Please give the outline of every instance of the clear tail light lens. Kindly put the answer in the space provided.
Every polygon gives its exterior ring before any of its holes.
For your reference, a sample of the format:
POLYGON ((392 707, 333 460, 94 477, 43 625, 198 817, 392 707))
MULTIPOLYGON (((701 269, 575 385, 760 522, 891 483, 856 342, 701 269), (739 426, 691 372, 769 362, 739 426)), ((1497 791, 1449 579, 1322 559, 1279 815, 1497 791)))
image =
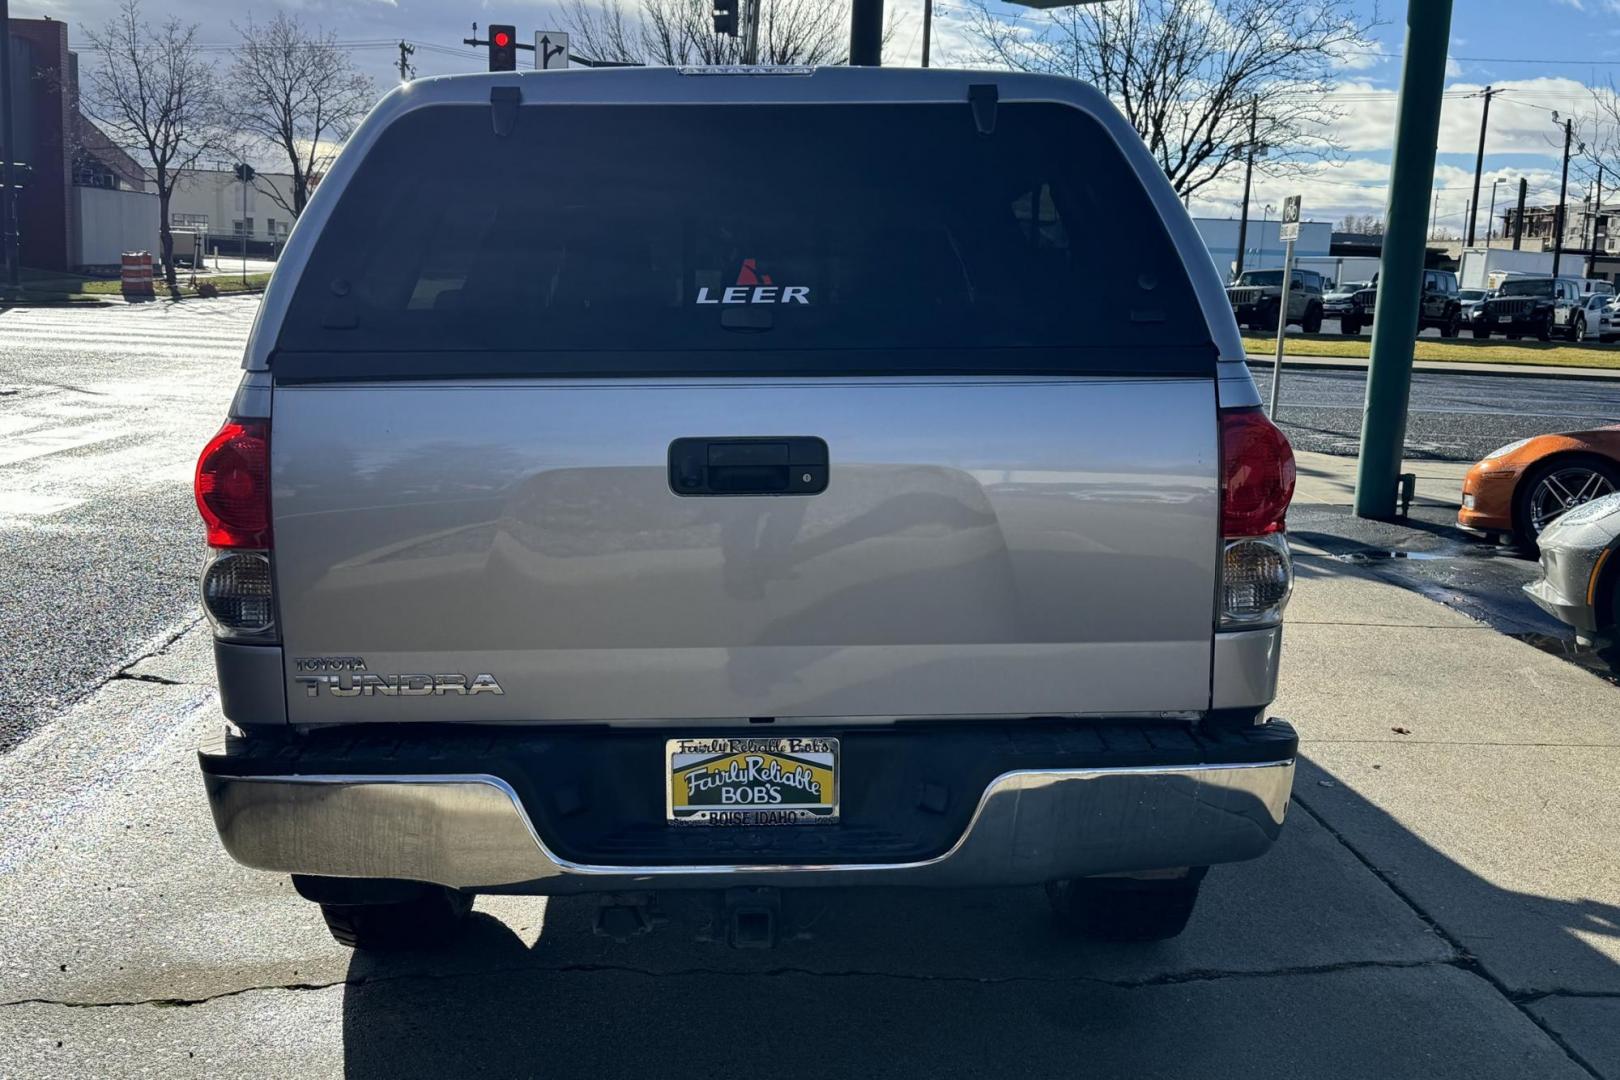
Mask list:
POLYGON ((202 593, 205 610, 218 635, 228 637, 254 637, 273 636, 276 630, 270 558, 266 553, 255 551, 221 551, 213 554, 205 567, 202 583, 202 593))
POLYGON ((1222 564, 1221 624, 1222 628, 1245 628, 1272 623, 1280 619, 1291 593, 1293 582, 1291 559, 1285 536, 1280 533, 1226 541, 1222 564))

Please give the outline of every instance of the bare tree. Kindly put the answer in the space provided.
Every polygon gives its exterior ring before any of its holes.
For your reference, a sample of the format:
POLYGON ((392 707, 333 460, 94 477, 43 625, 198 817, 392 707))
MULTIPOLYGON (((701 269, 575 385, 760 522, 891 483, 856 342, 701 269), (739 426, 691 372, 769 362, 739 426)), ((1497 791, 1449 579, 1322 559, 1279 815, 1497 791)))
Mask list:
POLYGON ((1362 15, 1346 0, 1134 0, 1056 9, 1025 23, 1011 22, 991 11, 984 0, 975 0, 968 30, 977 44, 975 61, 1017 70, 1061 74, 1090 81, 1110 96, 1141 136, 1180 195, 1191 195, 1243 160, 1250 141, 1251 109, 1257 110, 1254 142, 1269 151, 1255 166, 1273 175, 1296 169, 1306 161, 1337 158, 1342 152, 1331 136, 1340 113, 1329 96, 1334 72, 1353 51, 1372 46, 1367 38, 1378 14, 1362 15))
POLYGON ((1381 235, 1384 231, 1384 223, 1381 217, 1371 214, 1357 215, 1348 213, 1336 226, 1336 231, 1348 233, 1367 235, 1381 235))
POLYGON ((197 42, 197 27, 172 18, 156 28, 142 21, 139 0, 125 0, 117 15, 100 28, 84 30, 93 62, 80 103, 112 141, 136 158, 154 182, 159 201, 161 254, 165 277, 172 294, 178 295, 169 206, 173 190, 200 158, 217 153, 222 146, 217 78, 213 65, 206 60, 197 42))
MULTIPOLYGON (((561 12, 581 50, 594 59, 661 65, 728 65, 742 63, 741 38, 713 33, 711 0, 643 0, 634 11, 628 10, 623 0, 567 0, 561 12)), ((847 61, 848 40, 847 10, 832 0, 762 0, 758 56, 761 64, 841 64, 847 61)))
POLYGON ((303 211, 313 185, 377 98, 376 87, 369 77, 356 71, 348 52, 337 45, 335 34, 305 28, 298 18, 282 12, 262 26, 251 19, 237 29, 242 41, 229 74, 228 93, 235 122, 253 140, 266 145, 288 162, 292 189, 284 194, 271 185, 258 188, 295 218, 303 211))

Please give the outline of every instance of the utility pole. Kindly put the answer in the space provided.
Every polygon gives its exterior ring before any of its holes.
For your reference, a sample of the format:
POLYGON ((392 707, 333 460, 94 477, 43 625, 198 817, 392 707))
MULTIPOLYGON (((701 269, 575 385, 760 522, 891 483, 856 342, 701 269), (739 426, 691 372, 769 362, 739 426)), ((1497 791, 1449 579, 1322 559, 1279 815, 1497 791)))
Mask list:
POLYGON ((854 66, 881 66, 881 54, 883 31, 883 0, 853 0, 851 8, 851 25, 849 55, 849 65, 854 66))
POLYGON ((1495 91, 1488 85, 1483 92, 1483 106, 1471 202, 1467 226, 1466 246, 1471 247, 1475 245, 1477 212, 1490 104, 1495 91))
POLYGON ((1527 194, 1527 179, 1521 178, 1519 188, 1514 225, 1513 250, 1521 250, 1527 194))
POLYGON ((1497 187, 1504 182, 1500 177, 1492 181, 1490 208, 1487 220, 1487 230, 1486 247, 1490 247, 1494 232, 1494 211, 1497 187))
POLYGON ((1427 234, 1427 239, 1434 239, 1437 229, 1439 191, 1437 189, 1434 194, 1427 234))
POLYGON ((1250 200, 1252 173, 1256 149, 1258 110, 1258 96, 1252 99, 1248 141, 1246 149, 1246 159, 1244 189, 1234 273, 1234 281, 1244 268, 1244 264, 1250 200))
POLYGON ((758 61, 758 48, 762 0, 744 0, 744 25, 742 62, 746 65, 756 65, 758 61))
POLYGON ((1563 248, 1563 237, 1566 207, 1568 170, 1572 135, 1572 121, 1567 118, 1564 122, 1564 146, 1561 183, 1559 201, 1554 221, 1555 243, 1552 275, 1555 279, 1559 274, 1563 248))
POLYGON ((929 68, 930 52, 931 29, 933 10, 933 0, 924 0, 924 12, 923 17, 921 67, 929 68))
POLYGON ((400 56, 397 65, 401 82, 408 82, 414 75, 414 68, 409 61, 409 57, 414 54, 415 47, 402 39, 398 44, 400 56))
POLYGON ((14 167, 15 147, 13 135, 13 111, 8 0, 0 0, 0 257, 6 266, 6 279, 0 294, 9 299, 18 297, 21 291, 19 246, 16 228, 14 167))
POLYGON ((1389 200, 1379 276, 1354 505, 1359 517, 1385 519, 1394 517, 1403 456, 1413 357, 1426 248, 1421 196, 1432 188, 1453 0, 1424 0, 1407 5, 1407 32, 1399 94, 1395 144, 1391 160, 1389 200))
POLYGON ((1603 179, 1603 166, 1599 163, 1595 185, 1595 196, 1590 214, 1592 225, 1592 233, 1585 265, 1585 276, 1589 278, 1594 276, 1600 223, 1603 219, 1601 207, 1603 179))

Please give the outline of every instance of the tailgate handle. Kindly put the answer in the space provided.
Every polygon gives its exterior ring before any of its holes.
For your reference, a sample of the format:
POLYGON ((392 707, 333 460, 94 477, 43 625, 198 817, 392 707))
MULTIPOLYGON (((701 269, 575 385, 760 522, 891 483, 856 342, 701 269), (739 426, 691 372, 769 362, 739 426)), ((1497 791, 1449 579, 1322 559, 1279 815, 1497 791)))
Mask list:
POLYGON ((821 438, 802 437, 680 438, 669 444, 669 485, 674 494, 688 497, 754 495, 815 495, 827 489, 829 466, 827 445, 821 438))

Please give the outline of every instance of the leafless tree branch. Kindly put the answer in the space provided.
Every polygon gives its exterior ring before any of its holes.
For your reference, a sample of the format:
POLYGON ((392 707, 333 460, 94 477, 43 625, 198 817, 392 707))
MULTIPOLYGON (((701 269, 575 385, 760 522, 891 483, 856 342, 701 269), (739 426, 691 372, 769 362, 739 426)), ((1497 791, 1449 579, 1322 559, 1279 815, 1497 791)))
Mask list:
POLYGON ((219 153, 223 143, 219 89, 215 70, 198 46, 196 24, 186 25, 173 17, 155 28, 141 19, 140 0, 124 0, 117 14, 100 28, 86 28, 88 71, 80 104, 112 140, 139 161, 154 183, 159 200, 161 249, 165 278, 173 294, 178 295, 169 207, 172 191, 199 159, 219 153))
POLYGON ((306 28, 297 17, 282 12, 265 25, 250 20, 237 28, 241 42, 229 73, 228 96, 236 124, 251 142, 267 147, 287 162, 292 180, 286 196, 268 185, 258 188, 295 218, 302 213, 310 192, 338 150, 376 100, 377 89, 369 77, 356 71, 348 52, 337 45, 335 34, 306 28))
POLYGON ((1114 101, 1148 146, 1179 195, 1193 195, 1246 156, 1252 103, 1260 102, 1254 142, 1270 151, 1256 166, 1272 175, 1296 170, 1309 161, 1343 157, 1331 131, 1341 114, 1328 95, 1334 74, 1352 52, 1366 47, 1378 13, 1361 14, 1345 0, 1137 0, 1057 9, 1027 24, 995 14, 984 0, 976 0, 968 29, 978 45, 973 60, 993 66, 1070 76, 1094 83, 1114 101))
MULTIPOLYGON (((659 65, 734 65, 742 62, 742 39, 713 33, 711 0, 643 0, 631 10, 623 0, 566 0, 561 9, 562 18, 582 53, 601 60, 659 65)), ((848 43, 847 9, 831 0, 762 0, 758 61, 763 64, 841 64, 847 61, 848 43)))

